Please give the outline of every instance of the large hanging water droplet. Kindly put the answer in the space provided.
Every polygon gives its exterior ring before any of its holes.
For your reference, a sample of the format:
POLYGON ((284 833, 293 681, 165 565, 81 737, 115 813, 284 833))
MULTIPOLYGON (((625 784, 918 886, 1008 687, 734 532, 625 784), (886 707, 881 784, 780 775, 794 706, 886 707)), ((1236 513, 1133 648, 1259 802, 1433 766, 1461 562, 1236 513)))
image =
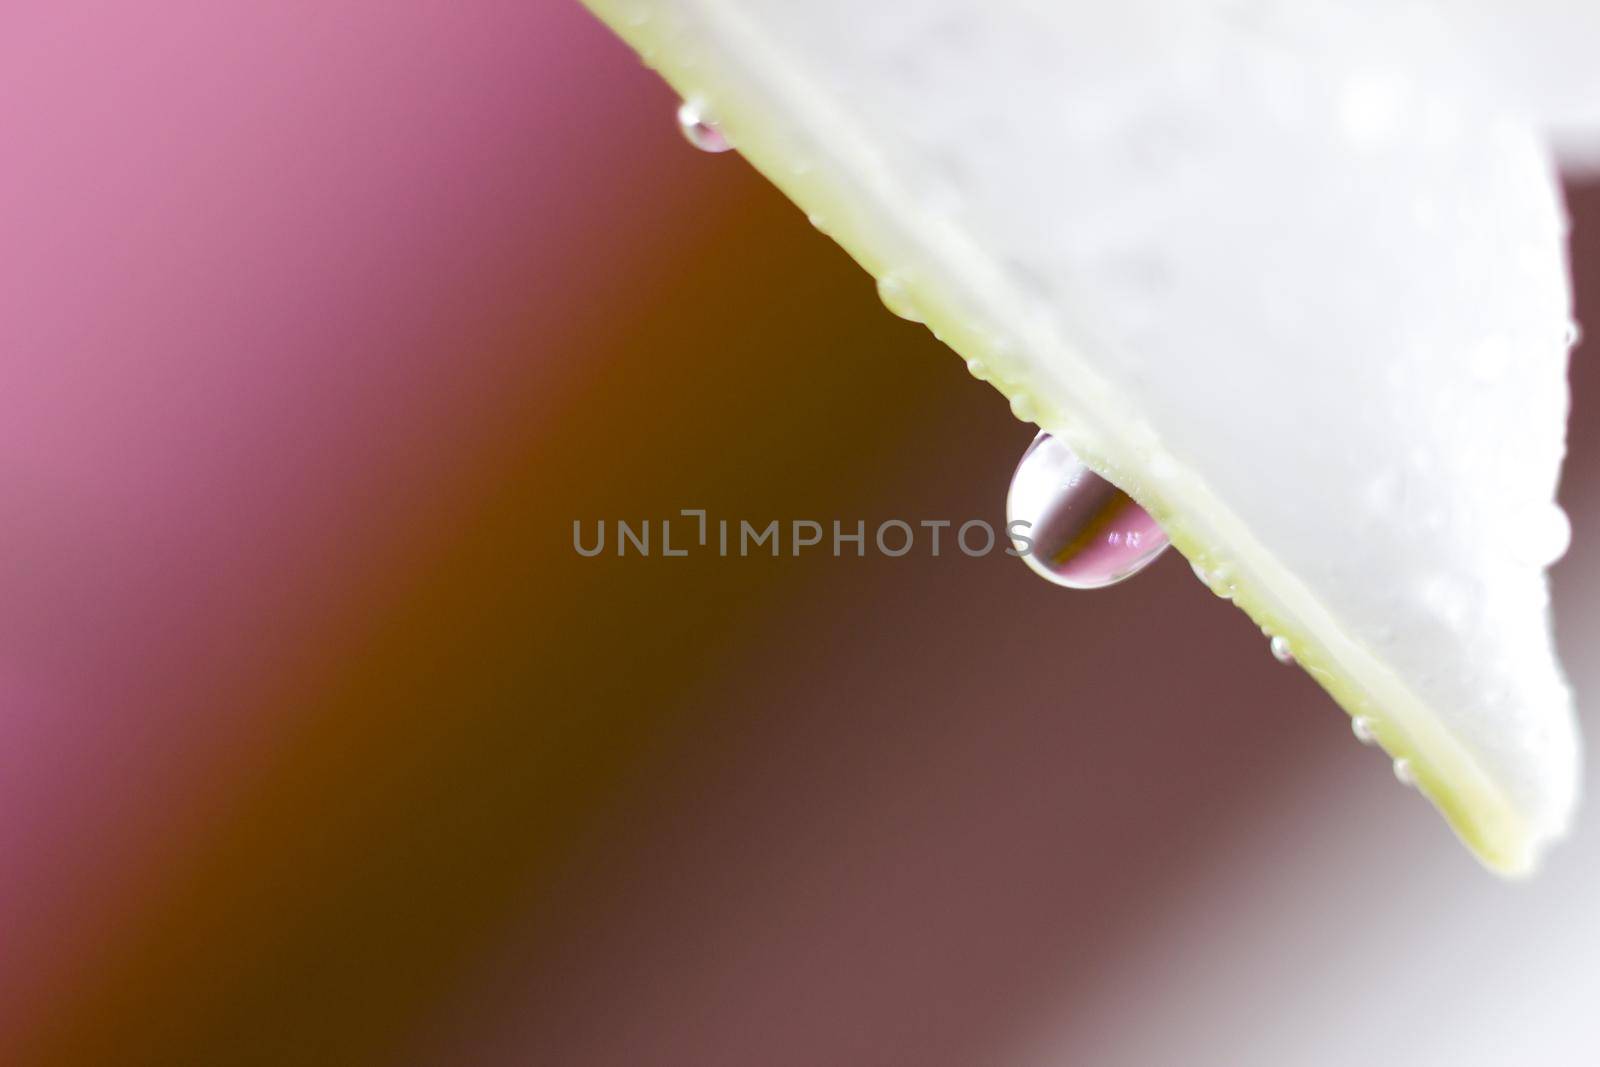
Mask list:
POLYGON ((1031 548, 1021 556, 1031 569, 1056 585, 1081 589, 1098 588, 1124 580, 1151 564, 1168 546, 1168 539, 1153 518, 1120 489, 1088 469, 1064 443, 1043 432, 1029 446, 1013 476, 1007 500, 1008 523, 1028 522, 1029 526, 1017 528, 1031 540, 1031 548))
POLYGON ((717 153, 729 151, 732 146, 703 103, 695 100, 685 100, 677 110, 677 120, 680 130, 687 141, 696 148, 706 152, 717 153))

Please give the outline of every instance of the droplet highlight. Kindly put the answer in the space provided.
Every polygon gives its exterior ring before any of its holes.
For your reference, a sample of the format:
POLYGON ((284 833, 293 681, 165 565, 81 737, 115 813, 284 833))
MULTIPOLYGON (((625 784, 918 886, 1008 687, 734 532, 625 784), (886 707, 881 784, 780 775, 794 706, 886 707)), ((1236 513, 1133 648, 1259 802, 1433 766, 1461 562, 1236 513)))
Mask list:
POLYGON ((1271 654, 1278 663, 1286 665, 1294 665, 1295 659, 1291 647, 1287 639, 1281 635, 1272 637, 1269 644, 1271 654))
POLYGON ((732 145, 704 104, 694 100, 685 100, 677 110, 677 120, 680 131, 688 142, 697 149, 711 153, 721 153, 731 150, 732 145))
POLYGON ((1526 553, 1538 565, 1549 566, 1564 557, 1570 546, 1572 534, 1570 520, 1564 509, 1557 504, 1551 503, 1538 512, 1525 531, 1526 553))
POLYGON ((1376 744, 1377 740, 1373 721, 1369 718, 1364 716, 1354 716, 1351 721, 1352 733, 1361 744, 1368 746, 1376 744))
POLYGON ((1396 759, 1393 764, 1393 773, 1398 781, 1407 786, 1415 786, 1417 782, 1414 767, 1409 759, 1402 757, 1396 759))
POLYGON ((1228 600, 1232 599, 1234 587, 1230 579, 1230 573, 1226 566, 1219 566, 1215 571, 1209 571, 1199 562, 1191 561, 1191 569, 1200 582, 1220 598, 1228 600))
POLYGON ((914 322, 921 322, 922 318, 905 283, 894 273, 886 273, 876 281, 879 299, 890 312, 903 319, 914 322))
POLYGON ((1046 433, 1040 433, 1027 449, 1013 476, 1007 500, 1007 519, 1030 540, 1021 557, 1032 570, 1054 584, 1075 589, 1099 588, 1123 581, 1150 565, 1170 544, 1155 519, 1121 490, 1087 468, 1066 444, 1046 433))

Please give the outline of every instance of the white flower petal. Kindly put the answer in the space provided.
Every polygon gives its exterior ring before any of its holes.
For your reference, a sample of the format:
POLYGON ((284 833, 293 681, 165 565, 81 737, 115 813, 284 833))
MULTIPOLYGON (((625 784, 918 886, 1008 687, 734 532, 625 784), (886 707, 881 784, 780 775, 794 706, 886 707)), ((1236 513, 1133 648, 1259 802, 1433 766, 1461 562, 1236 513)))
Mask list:
POLYGON ((1374 733, 1482 858, 1505 873, 1528 871, 1542 843, 1564 831, 1575 800, 1578 752, 1569 695, 1551 648, 1544 571, 1558 524, 1551 503, 1564 440, 1567 293, 1558 189, 1535 131, 1466 77, 1433 8, 1356 12, 1336 4, 1059 4, 1021 0, 596 0, 594 5, 687 96, 710 101, 741 150, 896 293, 896 302, 987 369, 993 383, 1162 520, 1177 547, 1208 570, 1374 733))

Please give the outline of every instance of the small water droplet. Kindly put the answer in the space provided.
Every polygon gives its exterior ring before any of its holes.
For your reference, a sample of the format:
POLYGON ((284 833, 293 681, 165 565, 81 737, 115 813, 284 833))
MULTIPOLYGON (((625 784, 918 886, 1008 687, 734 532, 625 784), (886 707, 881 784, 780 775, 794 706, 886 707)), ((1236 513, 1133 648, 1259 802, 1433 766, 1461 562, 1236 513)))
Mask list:
POLYGON ((921 317, 904 282, 893 273, 887 273, 877 280, 877 289, 880 300, 889 311, 901 318, 914 322, 922 322, 921 317))
POLYGON ((1415 771, 1410 760, 1404 757, 1396 759, 1393 764, 1393 772, 1397 780, 1406 786, 1414 786, 1417 781, 1415 771))
POLYGON ((1023 422, 1033 422, 1035 413, 1031 399, 1025 392, 1018 392, 1010 398, 1010 408, 1015 418, 1023 422))
POLYGON ((1583 334, 1581 325, 1575 320, 1569 320, 1564 329, 1564 340, 1568 349, 1574 348, 1581 343, 1583 334))
POLYGON ((1088 469, 1065 444, 1046 433, 1038 434, 1014 472, 1007 500, 1007 522, 1025 521, 1032 547, 1021 556, 1031 569, 1053 583, 1071 588, 1097 588, 1120 582, 1148 566, 1168 547, 1168 538, 1151 516, 1117 487, 1088 469))
POLYGON ((981 360, 973 358, 966 361, 966 367, 969 373, 974 378, 979 381, 986 381, 988 372, 985 364, 981 360))
POLYGON ((1569 516, 1559 504, 1549 503, 1536 511, 1533 518, 1519 530, 1516 552, 1519 556, 1529 562, 1542 567, 1551 565, 1558 561, 1566 554, 1571 542, 1571 526, 1569 516))
POLYGON ((1364 716, 1354 716, 1351 721, 1351 728, 1354 735, 1361 744, 1369 746, 1376 744, 1376 738, 1373 721, 1369 718, 1364 716))
POLYGON ((1556 504, 1552 504, 1547 510, 1542 524, 1544 528, 1542 533, 1543 563, 1548 566, 1564 557, 1570 546, 1572 533, 1570 520, 1564 509, 1556 504))
POLYGON ((827 227, 827 220, 822 214, 814 212, 808 214, 807 219, 811 226, 820 232, 825 234, 828 232, 827 227))
POLYGON ((1296 662, 1289 643, 1285 636, 1272 636, 1269 646, 1272 655, 1277 662, 1287 665, 1292 665, 1296 662))
POLYGON ((733 146, 703 103, 695 100, 685 100, 677 110, 677 121, 681 132, 687 141, 696 148, 706 152, 717 153, 729 151, 733 146))
POLYGON ((1230 579, 1230 573, 1226 565, 1220 565, 1213 570, 1207 570, 1201 563, 1191 561, 1191 568, 1196 577, 1215 595, 1223 599, 1232 600, 1234 586, 1230 579))

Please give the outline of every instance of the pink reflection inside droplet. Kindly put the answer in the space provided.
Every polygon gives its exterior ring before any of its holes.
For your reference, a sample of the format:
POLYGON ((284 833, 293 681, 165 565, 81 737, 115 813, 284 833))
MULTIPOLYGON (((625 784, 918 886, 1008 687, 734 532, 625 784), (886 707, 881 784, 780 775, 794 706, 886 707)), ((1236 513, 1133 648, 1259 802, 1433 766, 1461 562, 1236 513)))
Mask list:
POLYGON ((718 124, 710 117, 702 105, 695 101, 684 101, 677 111, 677 122, 684 137, 696 148, 709 153, 720 153, 729 151, 732 146, 718 124))
POLYGON ((1113 484, 1088 469, 1066 445, 1043 432, 1034 440, 1017 467, 1008 496, 1008 518, 1012 530, 1029 538, 1032 547, 1022 557, 1034 571, 1057 585, 1081 589, 1096 588, 1120 582, 1148 566, 1169 544, 1166 534, 1147 512, 1113 484))

